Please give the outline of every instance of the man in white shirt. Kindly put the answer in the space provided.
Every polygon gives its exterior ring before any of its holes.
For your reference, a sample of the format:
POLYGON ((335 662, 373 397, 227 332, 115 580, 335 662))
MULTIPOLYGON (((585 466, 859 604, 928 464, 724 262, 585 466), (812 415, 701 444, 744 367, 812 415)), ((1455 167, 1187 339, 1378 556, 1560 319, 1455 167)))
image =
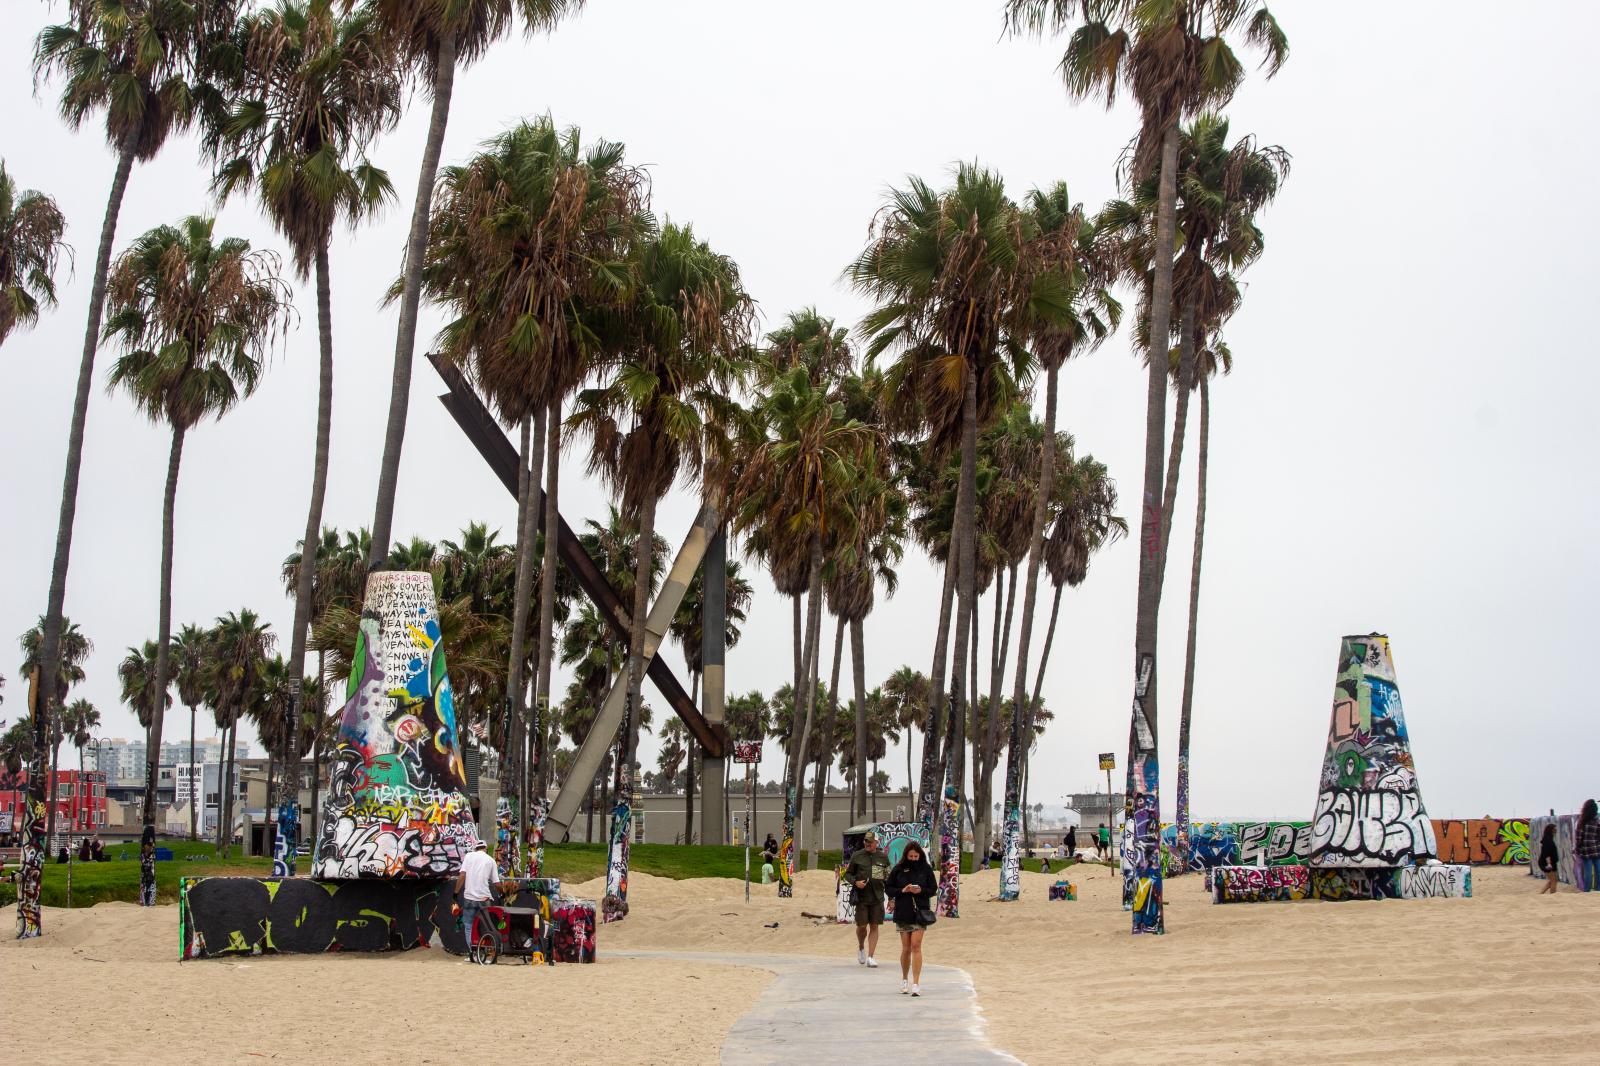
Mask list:
POLYGON ((486 844, 480 839, 472 850, 463 860, 455 885, 456 896, 460 902, 463 919, 463 926, 469 948, 475 941, 474 922, 478 914, 488 906, 492 897, 492 884, 497 872, 495 861, 488 853, 486 844))

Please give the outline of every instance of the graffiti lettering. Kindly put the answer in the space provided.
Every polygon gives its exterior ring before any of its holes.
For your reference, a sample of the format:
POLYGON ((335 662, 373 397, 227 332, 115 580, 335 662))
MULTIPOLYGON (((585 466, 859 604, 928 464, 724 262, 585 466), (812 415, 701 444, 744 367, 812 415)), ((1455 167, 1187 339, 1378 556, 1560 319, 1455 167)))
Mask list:
POLYGON ((1472 894, 1471 867, 1465 865, 1427 864, 1427 865, 1403 867, 1397 870, 1395 882, 1396 894, 1403 899, 1411 899, 1435 897, 1452 898, 1470 898, 1472 894))
POLYGON ((1280 865, 1265 867, 1243 866, 1218 866, 1211 871, 1214 903, 1284 901, 1305 899, 1309 891, 1311 873, 1305 865, 1280 865))

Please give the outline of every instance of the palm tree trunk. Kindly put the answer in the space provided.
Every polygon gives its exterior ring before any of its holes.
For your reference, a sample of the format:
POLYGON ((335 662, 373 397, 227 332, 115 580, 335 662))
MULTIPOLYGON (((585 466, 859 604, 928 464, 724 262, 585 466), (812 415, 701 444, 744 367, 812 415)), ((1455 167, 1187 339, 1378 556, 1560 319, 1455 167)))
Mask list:
POLYGON ((545 736, 549 726, 543 720, 548 716, 552 678, 555 614, 555 578, 558 565, 559 489, 559 462, 562 444, 560 400, 551 400, 547 416, 547 461, 544 490, 544 531, 539 603, 539 646, 534 707, 534 713, 540 720, 535 736, 535 760, 536 774, 534 793, 541 804, 549 785, 550 769, 545 736))
MULTIPOLYGON (((164 495, 156 665, 150 725, 147 735, 147 761, 142 823, 147 828, 155 825, 157 787, 166 695, 170 681, 169 666, 175 501, 185 430, 180 426, 173 429, 164 495)), ((140 897, 153 899, 153 892, 140 897)))
POLYGON ((856 710, 855 723, 854 750, 855 774, 854 801, 852 806, 853 818, 865 816, 868 785, 867 752, 867 725, 864 647, 864 619, 854 618, 849 622, 854 696, 856 710))
POLYGON ((833 740, 836 732, 837 696, 846 626, 845 619, 840 615, 836 619, 836 630, 826 715, 820 731, 814 793, 812 799, 812 868, 815 868, 815 853, 822 845, 822 811, 828 779, 835 753, 833 740))
MULTIPOLYGON (((636 550, 635 594, 629 644, 628 671, 628 694, 634 711, 625 742, 625 766, 631 767, 637 748, 642 716, 641 689, 644 670, 643 646, 651 592, 651 575, 653 563, 653 540, 657 500, 650 496, 641 503, 636 550)), ((631 803, 631 795, 619 799, 631 803)))
POLYGON ((908 725, 905 730, 907 769, 907 782, 906 787, 908 794, 908 798, 914 798, 915 784, 913 774, 912 745, 912 728, 908 725))
MULTIPOLYGON (((1187 414, 1193 379, 1196 342, 1195 333, 1195 306, 1192 299, 1185 301, 1180 318, 1179 374, 1173 424, 1173 434, 1169 446, 1161 513, 1161 544, 1162 560, 1166 559, 1185 443, 1187 414)), ((1164 581, 1164 571, 1160 578, 1164 581)))
POLYGON ((695 789, 695 760, 697 744, 692 735, 687 738, 688 748, 685 755, 686 771, 684 844, 694 844, 693 824, 695 789))
MULTIPOLYGON (((50 714, 63 694, 56 692, 65 595, 87 414, 106 293, 108 273, 119 215, 135 156, 130 145, 119 153, 99 239, 88 314, 71 419, 55 548, 39 655, 37 706, 44 711, 34 715, 36 752, 45 752, 50 714)), ((28 915, 23 927, 37 929, 38 887, 26 878, 18 897, 19 923, 28 915)), ((44 840, 30 840, 30 845, 43 852, 44 840)), ((40 785, 48 788, 51 782, 34 783, 30 777, 31 791, 40 785)), ((34 791, 37 802, 44 802, 43 796, 34 791)), ((52 796, 48 808, 55 809, 52 796)))
POLYGON ((793 673, 792 690, 795 701, 791 717, 794 723, 798 725, 800 700, 804 685, 803 679, 804 663, 804 628, 802 615, 803 611, 801 594, 796 593, 792 598, 793 632, 793 673))
POLYGON ((791 897, 795 855, 795 830, 800 808, 803 769, 806 763, 807 746, 815 705, 807 691, 809 679, 814 676, 820 632, 821 582, 823 564, 820 535, 812 534, 810 550, 806 630, 801 687, 797 689, 784 779, 785 803, 781 855, 784 871, 780 876, 779 897, 791 897))
MULTIPOLYGON (((318 242, 315 259, 315 268, 319 353, 319 386, 313 472, 305 528, 296 580, 294 620, 291 631, 286 751, 296 747, 303 694, 302 688, 308 631, 311 623, 317 555, 328 472, 333 390, 333 356, 329 246, 329 233, 323 233, 318 242)), ((273 798, 269 792, 267 805, 272 806, 273 798)))
POLYGON ((446 30, 440 38, 436 57, 431 116, 420 169, 406 251, 390 402, 368 561, 368 572, 379 569, 388 554, 401 453, 406 425, 424 259, 428 235, 431 202, 449 113, 456 65, 457 43, 454 30, 446 30))
MULTIPOLYGON (((930 680, 930 698, 923 730, 924 742, 920 783, 917 787, 915 818, 931 825, 937 803, 940 784, 939 723, 944 712, 944 676, 949 637, 952 603, 959 566, 955 551, 947 549, 939 621, 936 635, 934 660, 930 680)), ((908 777, 908 791, 913 787, 908 777)))
POLYGON ((990 689, 985 718, 986 731, 975 808, 980 817, 975 846, 980 853, 987 853, 992 833, 992 811, 993 772, 997 764, 1000 734, 1001 698, 1009 648, 1012 617, 1014 612, 1017 581, 1017 565, 1014 561, 1009 568, 1009 583, 1006 583, 1006 571, 1001 571, 997 578, 1004 586, 1004 590, 997 588, 991 654, 990 689), (1002 632, 1002 600, 1004 600, 1004 628, 1002 632))
MULTIPOLYGON (((1189 759, 1198 611, 1207 493, 1207 476, 1209 433, 1209 413, 1208 382, 1202 378, 1198 383, 1200 415, 1197 462, 1197 495, 1194 539, 1189 596, 1185 667, 1180 719, 1177 788, 1176 825, 1186 828, 1190 824, 1189 759)), ((1184 869, 1188 869, 1189 855, 1182 855, 1184 869)))
POLYGON ((1055 631, 1064 588, 1064 584, 1056 584, 1054 588, 1052 608, 1036 676, 1031 702, 1027 708, 1028 720, 1031 726, 1033 710, 1039 703, 1042 696, 1042 686, 1055 631))
POLYGON ((975 368, 969 363, 964 374, 961 455, 954 530, 959 562, 955 643, 957 654, 952 675, 953 686, 951 758, 946 787, 953 792, 956 815, 953 832, 947 803, 945 826, 941 841, 942 874, 939 893, 940 911, 950 918, 959 916, 959 869, 960 847, 959 812, 965 796, 964 761, 966 710, 964 706, 967 686, 961 677, 968 650, 975 636, 973 632, 976 585, 975 509, 976 505, 977 399, 975 368))
POLYGON ((316 709, 316 731, 314 737, 313 752, 311 814, 311 831, 310 838, 313 848, 313 861, 315 861, 315 847, 320 838, 320 783, 323 740, 327 726, 325 653, 318 650, 318 705, 316 709))
POLYGON ((1132 896, 1132 929, 1133 933, 1164 933, 1160 858, 1157 678, 1157 634, 1164 558, 1161 538, 1167 361, 1155 355, 1166 351, 1169 342, 1175 220, 1178 132, 1175 119, 1163 134, 1160 162, 1159 187, 1149 339, 1152 350, 1147 377, 1146 435, 1135 635, 1135 677, 1127 770, 1127 809, 1132 820, 1131 856, 1124 862, 1126 889, 1132 896))
MULTIPOLYGON (((1025 703, 1029 655, 1044 548, 1044 532, 1048 516, 1050 492, 1054 482, 1055 449, 1054 445, 1058 398, 1059 366, 1047 368, 1046 405, 1040 467, 1040 479, 1032 524, 1010 718, 1005 791, 1003 802, 1004 838, 1000 896, 1001 900, 1015 900, 1020 892, 1020 856, 1018 836, 1021 830, 1021 786, 1028 740, 1032 738, 1025 731, 1033 703, 1025 703)), ((1055 614, 1053 610, 1039 666, 1040 683, 1055 627, 1055 614)), ((1055 603, 1059 607, 1061 588, 1057 585, 1055 603)))
MULTIPOLYGON (((203 773, 198 781, 191 776, 190 819, 190 831, 189 838, 191 842, 198 841, 198 810, 203 800, 203 773)), ((191 775, 195 773, 195 758, 196 740, 195 742, 197 708, 192 703, 189 707, 191 714, 191 721, 189 755, 189 763, 191 775)))
POLYGON ((524 668, 526 661, 527 631, 534 570, 533 555, 536 538, 536 508, 538 489, 535 473, 543 451, 546 417, 542 410, 522 420, 519 466, 518 528, 511 645, 509 655, 506 693, 508 704, 506 731, 507 747, 514 755, 508 760, 511 779, 517 782, 518 831, 513 850, 513 869, 522 871, 523 843, 526 837, 527 792, 520 786, 524 778, 526 717, 524 668))

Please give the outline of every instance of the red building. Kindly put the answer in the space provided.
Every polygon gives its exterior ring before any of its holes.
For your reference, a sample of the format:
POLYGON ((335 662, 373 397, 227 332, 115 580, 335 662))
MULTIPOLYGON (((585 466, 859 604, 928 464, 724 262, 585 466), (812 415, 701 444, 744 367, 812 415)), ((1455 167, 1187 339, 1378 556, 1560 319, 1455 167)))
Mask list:
MULTIPOLYGON (((106 774, 96 771, 63 770, 55 773, 52 797, 56 808, 56 833, 90 833, 98 831, 107 824, 106 774)), ((13 776, 0 771, 0 833, 23 832, 22 816, 28 785, 28 773, 25 769, 13 776)))

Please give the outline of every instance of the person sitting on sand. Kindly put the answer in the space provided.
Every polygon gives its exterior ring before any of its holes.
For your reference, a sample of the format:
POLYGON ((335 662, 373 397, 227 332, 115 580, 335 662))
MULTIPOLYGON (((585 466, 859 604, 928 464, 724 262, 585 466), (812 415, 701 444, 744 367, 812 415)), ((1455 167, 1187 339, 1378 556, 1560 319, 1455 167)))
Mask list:
POLYGON ((901 940, 902 993, 920 997, 920 974, 922 966, 922 944, 926 927, 934 924, 937 886, 932 869, 919 845, 909 842, 900 861, 889 874, 885 890, 894 898, 895 923, 901 940))
POLYGON ((108 861, 104 853, 104 846, 97 833, 92 839, 90 851, 91 853, 91 860, 95 862, 101 862, 108 861))
POLYGON ((1595 799, 1591 798, 1585 802, 1580 811, 1578 824, 1575 830, 1574 849, 1575 862, 1579 866, 1584 892, 1600 891, 1600 807, 1595 799))
POLYGON ((1553 821, 1546 825, 1541 840, 1538 867, 1546 876, 1546 885, 1541 889, 1539 894, 1555 894, 1557 890, 1559 866, 1559 854, 1556 838, 1557 824, 1553 821))

